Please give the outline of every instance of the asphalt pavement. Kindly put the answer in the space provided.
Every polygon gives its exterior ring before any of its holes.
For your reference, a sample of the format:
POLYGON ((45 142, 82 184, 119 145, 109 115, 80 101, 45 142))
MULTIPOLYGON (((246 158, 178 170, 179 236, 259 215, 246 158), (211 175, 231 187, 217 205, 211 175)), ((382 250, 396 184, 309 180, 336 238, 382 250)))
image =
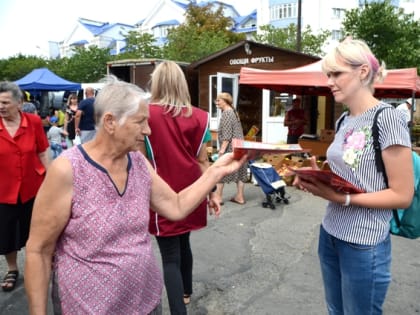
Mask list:
MULTIPOLYGON (((207 228, 191 233, 191 241, 194 258, 193 285, 194 292, 187 312, 192 315, 308 315, 327 314, 323 296, 323 291, 317 255, 317 238, 321 219, 325 209, 326 201, 291 187, 286 187, 286 192, 289 197, 289 204, 276 204, 276 209, 263 208, 261 204, 265 194, 259 187, 247 182, 245 187, 246 205, 240 205, 227 201, 234 195, 235 184, 225 185, 224 199, 225 203, 220 218, 209 217, 207 228)), ((393 236, 392 241, 393 247, 392 280, 384 307, 384 315, 415 315, 420 313, 420 240, 410 240, 393 236)), ((23 277, 20 276, 17 287, 13 292, 7 293, 0 291, 0 315, 28 315, 26 298, 23 285, 23 277)), ((163 314, 169 314, 165 292, 163 298, 163 314)), ((3 274, 7 268, 3 258, 0 262, 0 273, 3 274)), ((19 253, 19 262, 23 272, 24 251, 19 253)), ((155 253, 160 264, 159 250, 154 242, 155 253)))

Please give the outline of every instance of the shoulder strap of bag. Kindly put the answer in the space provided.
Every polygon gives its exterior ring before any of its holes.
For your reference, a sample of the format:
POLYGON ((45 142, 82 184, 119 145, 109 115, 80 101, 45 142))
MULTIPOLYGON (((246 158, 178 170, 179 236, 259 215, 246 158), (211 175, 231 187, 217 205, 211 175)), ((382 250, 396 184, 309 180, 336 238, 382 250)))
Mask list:
MULTIPOLYGON (((381 153, 381 149, 379 141, 379 128, 377 123, 378 117, 381 112, 388 107, 380 107, 376 112, 373 121, 372 126, 372 130, 373 146, 375 154, 375 163, 377 171, 383 174, 384 182, 385 180, 386 187, 388 187, 388 180, 384 164, 381 153)), ((397 210, 393 209, 393 215, 394 219, 398 227, 401 226, 401 223, 397 210)), ((336 132, 339 130, 342 123, 347 115, 343 115, 337 123, 336 132)))
MULTIPOLYGON (((380 146, 379 139, 379 128, 377 124, 378 115, 387 107, 380 107, 376 112, 373 120, 372 133, 373 141, 373 145, 375 152, 375 161, 376 167, 378 172, 382 172, 383 173, 385 182, 388 187, 388 181, 387 176, 385 170, 384 164, 382 159, 380 146)), ((348 114, 344 115, 343 114, 337 122, 336 133, 340 129, 341 125, 345 118, 348 114)))
POLYGON ((375 153, 375 162, 377 170, 377 171, 382 173, 385 181, 386 186, 388 187, 388 180, 384 164, 382 159, 380 143, 379 142, 379 128, 377 122, 378 117, 379 115, 383 110, 387 108, 388 107, 380 107, 376 112, 373 121, 372 130, 373 146, 375 153))
MULTIPOLYGON (((388 179, 385 171, 385 167, 382 158, 380 145, 379 140, 379 128, 377 122, 378 117, 381 112, 388 107, 380 107, 376 112, 373 121, 372 126, 372 130, 373 146, 375 153, 375 162, 378 173, 379 172, 383 173, 384 178, 386 185, 387 187, 388 185, 388 179)), ((337 122, 336 133, 340 129, 341 125, 345 118, 348 114, 346 115, 342 115, 338 121, 337 122)))
MULTIPOLYGON (((385 109, 389 107, 383 107, 379 109, 378 109, 374 116, 372 130, 373 145, 375 152, 375 162, 377 170, 377 171, 382 173, 386 186, 387 188, 388 186, 388 180, 387 175, 385 169, 384 163, 382 158, 380 145, 379 140, 379 128, 377 122, 378 115, 385 109)), ((401 227, 401 222, 400 218, 396 209, 393 209, 393 217, 397 227, 401 227)))
POLYGON ((343 114, 339 119, 337 122, 337 124, 335 132, 337 133, 339 130, 343 121, 344 121, 345 117, 348 116, 348 112, 345 113, 347 114, 343 114))

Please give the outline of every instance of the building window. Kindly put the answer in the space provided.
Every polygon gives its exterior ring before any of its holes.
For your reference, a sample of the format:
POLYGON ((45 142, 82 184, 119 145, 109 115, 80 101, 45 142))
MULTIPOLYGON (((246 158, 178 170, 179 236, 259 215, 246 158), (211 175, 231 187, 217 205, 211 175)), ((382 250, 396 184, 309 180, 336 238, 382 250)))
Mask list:
POLYGON ((270 19, 273 20, 278 20, 292 18, 297 18, 297 3, 290 3, 286 4, 283 4, 275 5, 270 8, 270 19))
POLYGON ((251 20, 241 26, 241 28, 251 28, 256 27, 256 22, 255 20, 251 20))
MULTIPOLYGON (((401 2, 406 2, 415 3, 416 0, 391 0, 390 2, 392 6, 399 7, 401 2)), ((367 4, 369 4, 373 2, 378 2, 377 0, 359 0, 359 7, 363 7, 367 4)), ((384 1, 379 1, 379 2, 383 2, 384 1)))
POLYGON ((269 116, 272 117, 284 117, 285 115, 285 111, 287 102, 287 98, 285 96, 284 98, 284 93, 279 94, 281 93, 274 91, 270 91, 270 111, 269 116))
POLYGON ((332 40, 335 40, 340 41, 342 38, 342 31, 340 30, 332 30, 331 37, 332 40))
POLYGON ((333 18, 337 19, 341 19, 344 18, 345 14, 345 9, 339 8, 334 8, 332 9, 333 11, 333 18))
POLYGON ((166 38, 168 34, 168 30, 173 26, 167 25, 163 25, 165 26, 158 26, 154 28, 153 29, 153 33, 154 37, 159 38, 166 38))
POLYGON ((209 94, 210 99, 209 101, 210 107, 209 105, 210 113, 210 117, 213 118, 217 118, 217 108, 216 104, 217 92, 217 75, 211 75, 209 76, 210 82, 210 87, 209 91, 210 95, 209 94))

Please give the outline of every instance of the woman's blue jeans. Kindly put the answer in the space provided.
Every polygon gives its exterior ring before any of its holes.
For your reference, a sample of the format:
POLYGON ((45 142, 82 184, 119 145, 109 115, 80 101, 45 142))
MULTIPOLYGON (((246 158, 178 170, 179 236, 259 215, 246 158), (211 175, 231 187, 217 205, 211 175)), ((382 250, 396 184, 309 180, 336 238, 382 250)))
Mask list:
POLYGON ((329 315, 377 315, 382 314, 382 308, 391 279, 391 241, 389 236, 382 242, 376 245, 362 245, 345 242, 334 237, 327 233, 321 225, 320 232, 318 252, 323 280, 327 307, 329 315))

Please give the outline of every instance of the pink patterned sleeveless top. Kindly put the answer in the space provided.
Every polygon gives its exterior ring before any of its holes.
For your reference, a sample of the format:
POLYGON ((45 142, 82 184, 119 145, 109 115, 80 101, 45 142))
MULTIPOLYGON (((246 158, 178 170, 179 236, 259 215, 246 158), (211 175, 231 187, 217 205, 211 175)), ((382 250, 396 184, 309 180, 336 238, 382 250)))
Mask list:
POLYGON ((162 290, 162 276, 153 253, 150 237, 148 231, 151 178, 143 156, 137 152, 129 153, 128 176, 125 191, 120 194, 106 170, 89 158, 84 150, 79 146, 65 151, 61 154, 71 161, 73 173, 73 194, 69 221, 57 243, 54 266, 59 301, 63 314, 149 314, 160 303, 162 290))

